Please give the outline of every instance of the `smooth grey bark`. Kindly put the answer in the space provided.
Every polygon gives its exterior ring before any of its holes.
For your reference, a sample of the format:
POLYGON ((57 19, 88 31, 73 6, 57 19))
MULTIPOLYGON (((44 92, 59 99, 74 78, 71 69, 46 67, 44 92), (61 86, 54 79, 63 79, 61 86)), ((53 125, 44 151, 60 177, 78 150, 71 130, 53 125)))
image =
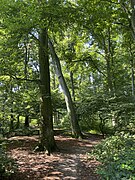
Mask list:
POLYGON ((44 28, 40 30, 39 39, 39 59, 40 77, 40 84, 41 102, 41 113, 42 117, 41 124, 41 139, 40 137, 41 142, 41 146, 46 148, 49 154, 54 151, 56 150, 56 145, 54 137, 53 128, 52 108, 51 96, 50 87, 50 73, 49 66, 48 47, 48 43, 47 30, 48 29, 44 28))
POLYGON ((57 75, 59 81, 59 85, 60 84, 62 89, 65 96, 65 100, 67 108, 68 114, 69 112, 70 117, 72 132, 75 137, 82 137, 82 135, 76 114, 73 102, 71 96, 71 95, 68 88, 63 75, 60 63, 60 61, 56 53, 53 45, 51 41, 52 40, 47 41, 49 42, 49 46, 53 62, 55 66, 56 75, 57 75))
POLYGON ((75 102, 75 94, 74 81, 73 73, 74 72, 70 71, 70 80, 71 84, 72 96, 73 101, 75 102))

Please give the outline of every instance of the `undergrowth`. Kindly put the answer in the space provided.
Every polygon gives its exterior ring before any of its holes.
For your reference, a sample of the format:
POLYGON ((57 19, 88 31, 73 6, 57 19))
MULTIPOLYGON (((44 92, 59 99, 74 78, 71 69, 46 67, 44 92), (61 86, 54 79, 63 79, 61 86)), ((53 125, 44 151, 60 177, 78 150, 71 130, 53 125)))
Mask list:
POLYGON ((16 171, 17 167, 14 160, 7 155, 6 150, 6 142, 1 140, 0 143, 0 179, 7 179, 7 177, 9 177, 16 171))
POLYGON ((101 175, 102 179, 109 180, 135 180, 135 135, 124 134, 120 134, 105 139, 99 144, 95 146, 94 150, 90 153, 88 154, 89 156, 89 158, 95 158, 102 164, 97 171, 97 173, 101 175))

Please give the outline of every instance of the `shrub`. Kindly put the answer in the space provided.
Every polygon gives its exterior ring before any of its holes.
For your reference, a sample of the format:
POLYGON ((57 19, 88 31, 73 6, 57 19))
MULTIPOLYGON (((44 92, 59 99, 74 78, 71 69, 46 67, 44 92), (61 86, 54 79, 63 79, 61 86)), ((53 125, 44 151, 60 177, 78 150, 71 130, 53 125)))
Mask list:
POLYGON ((2 142, 0 142, 0 179, 4 179, 5 177, 9 176, 13 173, 14 173, 16 169, 16 165, 14 161, 14 160, 9 157, 8 156, 5 150, 6 144, 2 142))
POLYGON ((94 149, 90 154, 89 152, 89 157, 91 158, 95 157, 96 159, 102 163, 102 164, 97 171, 102 177, 104 179, 113 180, 117 180, 121 179, 126 180, 135 180, 135 136, 127 134, 125 135, 121 134, 121 135, 118 136, 118 135, 110 137, 105 140, 104 140, 94 148, 94 149))

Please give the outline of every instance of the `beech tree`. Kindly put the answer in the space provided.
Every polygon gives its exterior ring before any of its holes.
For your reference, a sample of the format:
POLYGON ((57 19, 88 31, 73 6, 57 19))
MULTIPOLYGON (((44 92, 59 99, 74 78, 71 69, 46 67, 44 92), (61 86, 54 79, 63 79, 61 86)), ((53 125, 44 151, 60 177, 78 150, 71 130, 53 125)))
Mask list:
POLYGON ((63 75, 61 68, 60 61, 56 53, 53 45, 50 39, 49 41, 49 45, 53 61, 54 61, 54 65, 55 67, 57 76, 63 92, 65 96, 65 99, 68 113, 69 113, 72 129, 72 132, 75 137, 82 137, 82 135, 78 121, 76 114, 75 108, 72 100, 71 95, 68 88, 63 75))
POLYGON ((43 119, 41 125, 41 145, 46 147, 49 153, 56 149, 56 146, 54 138, 53 129, 52 110, 51 98, 50 85, 50 76, 49 65, 48 46, 48 38, 47 29, 41 29, 39 37, 39 57, 40 75, 40 85, 41 99, 41 114, 43 117, 43 119))
MULTIPOLYGON (((48 154, 49 153, 56 149, 56 145, 55 143, 53 131, 52 112, 51 98, 50 89, 50 81, 49 64, 48 49, 47 28, 45 28, 39 27, 40 30, 36 32, 37 36, 39 31, 39 33, 39 37, 38 41, 39 47, 39 67, 40 71, 39 80, 37 81, 39 84, 41 95, 41 114, 43 118, 43 120, 41 120, 41 137, 40 141, 43 150, 45 148, 44 147, 48 150, 48 154)), ((3 25, 7 24, 6 28, 12 35, 14 32, 14 38, 16 38, 15 34, 17 30, 21 31, 18 33, 21 37, 26 34, 27 36, 31 33, 33 33, 32 28, 34 28, 36 24, 28 24, 26 19, 22 19, 22 16, 29 12, 30 8, 34 8, 35 3, 34 5, 31 1, 30 3, 17 1, 17 2, 10 1, 12 2, 8 2, 5 7, 5 3, 3 6, 5 9, 10 6, 11 8, 9 10, 12 16, 12 9, 16 17, 15 22, 17 26, 17 22, 18 24, 20 19, 21 20, 22 26, 18 27, 12 27, 12 29, 9 28, 11 28, 10 23, 12 23, 13 19, 9 19, 9 17, 3 13, 4 15, 4 20, 3 25), (24 31, 24 33, 22 29, 23 27, 23 22, 27 23, 26 25, 26 29, 24 31), (21 13, 22 13, 18 20, 17 17, 21 13), (25 31, 27 29, 29 29, 29 31, 25 31), (28 7, 25 7, 26 4, 28 7)), ((42 1, 40 1, 39 9, 43 10, 42 8, 46 5, 47 7, 47 4, 42 3, 42 1)), ((26 70, 27 72, 26 62, 25 65, 25 76, 24 78, 27 82, 26 70)), ((34 12, 30 12, 32 13, 27 15, 34 21, 35 15, 30 17, 30 16, 34 12)), ((23 39, 18 38, 17 43, 19 46, 19 43, 23 43, 23 41, 21 42, 19 41, 23 39)), ((43 14, 42 12, 41 17, 39 15, 41 14, 38 14, 38 18, 41 18, 41 22, 42 20, 44 12, 43 14)), ((13 74, 10 75, 13 76, 13 74)))

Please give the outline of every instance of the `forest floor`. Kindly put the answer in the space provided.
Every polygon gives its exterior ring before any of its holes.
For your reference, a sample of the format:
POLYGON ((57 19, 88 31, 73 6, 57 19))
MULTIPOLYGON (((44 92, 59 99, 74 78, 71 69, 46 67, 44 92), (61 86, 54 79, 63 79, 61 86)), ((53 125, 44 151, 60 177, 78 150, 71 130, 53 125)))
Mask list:
POLYGON ((8 153, 16 162, 18 166, 18 171, 12 176, 11 180, 100 180, 100 177, 96 174, 95 170, 100 163, 94 160, 89 160, 86 153, 90 152, 94 145, 98 144, 102 140, 101 136, 88 134, 86 138, 82 140, 75 139, 68 136, 58 135, 60 136, 55 136, 56 142, 60 150, 59 152, 56 152, 48 156, 43 152, 34 152, 33 150, 36 146, 38 142, 38 137, 36 136, 28 137, 30 136, 20 136, 9 138, 8 153))

